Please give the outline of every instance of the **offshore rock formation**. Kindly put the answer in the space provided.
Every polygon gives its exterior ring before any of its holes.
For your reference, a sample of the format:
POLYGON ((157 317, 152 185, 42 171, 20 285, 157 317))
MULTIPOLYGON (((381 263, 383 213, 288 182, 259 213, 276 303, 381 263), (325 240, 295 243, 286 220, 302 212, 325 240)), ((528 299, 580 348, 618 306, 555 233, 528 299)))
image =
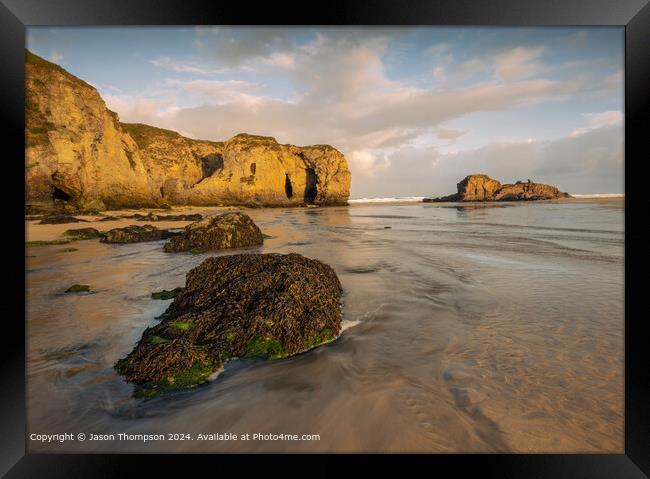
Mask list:
POLYGON ((342 314, 340 304, 342 289, 337 276, 331 267, 319 261, 293 253, 288 255, 272 254, 242 254, 208 258, 187 274, 185 288, 176 292, 174 300, 163 315, 160 323, 145 330, 139 342, 129 355, 115 364, 116 370, 137 386, 135 392, 139 396, 148 396, 167 391, 193 387, 206 380, 230 358, 278 359, 294 355, 335 339, 341 330, 342 314))
POLYGON ((438 198, 424 198, 423 202, 456 202, 460 201, 464 202, 477 201, 520 201, 545 200, 563 198, 571 198, 569 194, 562 192, 556 187, 550 185, 534 183, 529 178, 526 182, 518 181, 514 184, 502 184, 486 175, 480 174, 466 176, 462 181, 457 184, 458 193, 438 198))
POLYGON ((240 134, 225 142, 206 141, 187 138, 175 132, 146 125, 121 123, 116 113, 109 110, 95 88, 56 65, 26 51, 26 203, 55 204, 62 209, 71 211, 96 210, 129 207, 157 207, 171 205, 253 205, 287 206, 308 204, 323 205, 347 204, 351 176, 344 156, 335 148, 325 145, 302 147, 279 144, 274 138, 240 134))
POLYGON ((205 252, 214 250, 254 246, 263 244, 263 235, 259 228, 248 215, 240 213, 227 213, 219 215, 212 216, 190 224, 186 226, 183 233, 172 238, 164 247, 164 252, 180 252, 184 251, 205 252))

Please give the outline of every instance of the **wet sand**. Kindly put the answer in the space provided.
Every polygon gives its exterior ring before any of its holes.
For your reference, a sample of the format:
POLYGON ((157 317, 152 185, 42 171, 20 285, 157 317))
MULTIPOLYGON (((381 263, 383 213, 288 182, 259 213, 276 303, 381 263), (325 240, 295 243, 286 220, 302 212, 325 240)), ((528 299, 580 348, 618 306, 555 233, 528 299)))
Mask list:
MULTIPOLYGON (((207 257, 236 251, 195 255, 162 253, 164 241, 126 245, 107 245, 94 240, 27 248, 27 319, 28 433, 269 433, 320 434, 319 441, 118 441, 49 443, 27 441, 29 452, 121 451, 136 452, 298 451, 315 452, 623 452, 623 201, 619 199, 588 199, 557 202, 494 204, 358 204, 348 207, 245 210, 270 238, 250 252, 296 252, 330 263, 343 283, 345 331, 336 342, 284 361, 231 361, 214 381, 195 390, 147 400, 132 399, 132 387, 113 371, 112 364, 126 354, 171 301, 152 301, 151 292, 183 285, 186 272, 207 257), (73 283, 90 284, 95 294, 66 295, 62 292, 73 283)), ((102 230, 147 222, 125 219, 119 221, 47 225, 26 222, 28 241, 57 239, 65 229, 92 227, 102 230)), ((159 214, 225 212, 224 208, 187 208, 159 214)), ((189 222, 150 222, 159 228, 180 228, 189 222)), ((109 212, 114 216, 133 212, 109 212)))

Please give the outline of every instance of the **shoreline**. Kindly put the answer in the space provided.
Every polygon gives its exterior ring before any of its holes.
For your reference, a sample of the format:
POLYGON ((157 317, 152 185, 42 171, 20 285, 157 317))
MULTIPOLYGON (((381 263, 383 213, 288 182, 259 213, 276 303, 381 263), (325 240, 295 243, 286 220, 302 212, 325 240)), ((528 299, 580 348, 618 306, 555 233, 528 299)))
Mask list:
MULTIPOLYGON (((277 207, 193 206, 178 206, 168 210, 157 208, 130 209, 113 210, 90 215, 86 213, 69 215, 86 221, 78 223, 50 224, 39 224, 40 219, 25 220, 25 232, 26 242, 39 241, 52 241, 64 239, 63 233, 68 229, 89 228, 95 228, 101 231, 105 231, 130 225, 140 225, 151 224, 161 229, 182 229, 193 221, 140 221, 129 218, 120 218, 113 221, 100 221, 104 216, 119 216, 140 213, 159 212, 163 215, 172 214, 194 214, 199 213, 205 216, 232 211, 242 211, 247 212, 269 210, 285 211, 283 210, 307 209, 307 207, 277 207)), ((454 207, 484 208, 514 206, 519 204, 560 203, 570 204, 581 202, 588 203, 603 202, 614 203, 624 200, 624 197, 576 197, 553 200, 525 201, 507 201, 447 202, 428 203, 413 201, 376 201, 368 202, 354 201, 348 205, 308 207, 309 209, 358 208, 372 206, 387 207, 396 205, 403 206, 454 207)))

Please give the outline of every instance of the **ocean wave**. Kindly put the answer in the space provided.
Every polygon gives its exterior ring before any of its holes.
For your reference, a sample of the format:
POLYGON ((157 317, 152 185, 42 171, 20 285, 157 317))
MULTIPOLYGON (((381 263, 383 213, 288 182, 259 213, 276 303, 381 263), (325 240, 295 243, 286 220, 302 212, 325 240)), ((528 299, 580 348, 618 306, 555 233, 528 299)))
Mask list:
POLYGON ((605 194, 571 194, 572 197, 579 198, 613 198, 624 197, 624 194, 612 193, 609 193, 605 194))
POLYGON ((400 202, 421 202, 424 197, 389 197, 387 198, 371 198, 351 199, 347 202, 353 204, 358 203, 377 203, 400 202))

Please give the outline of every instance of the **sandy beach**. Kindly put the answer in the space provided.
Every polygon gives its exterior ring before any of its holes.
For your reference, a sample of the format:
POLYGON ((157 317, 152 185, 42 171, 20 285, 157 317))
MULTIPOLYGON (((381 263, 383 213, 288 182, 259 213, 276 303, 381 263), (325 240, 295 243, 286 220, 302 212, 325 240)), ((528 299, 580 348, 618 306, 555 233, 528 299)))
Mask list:
MULTIPOLYGON (((344 332, 335 342, 296 357, 273 361, 230 361, 214 380, 193 390, 147 400, 133 399, 133 387, 116 374, 112 365, 131 350, 146 327, 153 325, 170 302, 150 299, 153 291, 183 286, 186 272, 211 255, 228 255, 235 251, 201 254, 162 252, 163 241, 115 246, 91 240, 27 248, 28 433, 56 433, 66 429, 98 434, 137 433, 276 433, 319 434, 319 441, 190 441, 29 443, 30 451, 88 451, 207 452, 224 451, 457 452, 622 452, 623 440, 623 200, 618 198, 496 204, 437 204, 407 203, 358 204, 348 207, 246 209, 267 237, 263 246, 244 249, 251 252, 296 252, 332 265, 344 288, 344 332), (91 284, 95 294, 66 295, 62 292, 73 283, 91 284)), ((93 227, 102 230, 147 222, 123 219, 117 221, 48 225, 26 222, 28 242, 57 240, 66 229, 93 227)), ((160 213, 219 213, 226 209, 186 207, 160 213)), ((154 222, 160 228, 181 228, 188 222, 154 222)), ((113 217, 136 211, 108 212, 113 217)))

